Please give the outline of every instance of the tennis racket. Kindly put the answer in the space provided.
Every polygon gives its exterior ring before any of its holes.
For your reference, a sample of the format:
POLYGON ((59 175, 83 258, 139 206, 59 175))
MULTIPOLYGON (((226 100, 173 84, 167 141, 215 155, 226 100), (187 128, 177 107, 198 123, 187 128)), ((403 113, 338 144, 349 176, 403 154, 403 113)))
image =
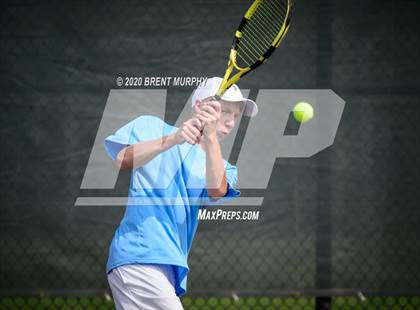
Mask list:
POLYGON ((219 99, 228 88, 244 76, 266 62, 267 60, 278 47, 282 41, 288 30, 290 25, 292 9, 292 0, 255 0, 245 14, 235 34, 230 53, 227 68, 222 82, 216 95, 212 99, 219 99))

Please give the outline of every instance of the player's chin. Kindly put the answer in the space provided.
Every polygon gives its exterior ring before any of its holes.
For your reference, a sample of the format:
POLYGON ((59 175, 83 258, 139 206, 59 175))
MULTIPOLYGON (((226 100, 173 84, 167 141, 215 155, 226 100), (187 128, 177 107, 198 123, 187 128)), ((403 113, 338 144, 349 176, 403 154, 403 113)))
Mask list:
POLYGON ((228 135, 230 133, 222 132, 218 132, 217 135, 219 141, 221 141, 225 139, 228 135))

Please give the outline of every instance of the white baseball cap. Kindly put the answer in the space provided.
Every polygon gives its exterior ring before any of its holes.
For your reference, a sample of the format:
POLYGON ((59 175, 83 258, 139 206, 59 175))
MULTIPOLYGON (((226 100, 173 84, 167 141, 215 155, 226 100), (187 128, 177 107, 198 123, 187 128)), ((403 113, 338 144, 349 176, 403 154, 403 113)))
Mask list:
MULTIPOLYGON (((239 88, 236 84, 233 84, 221 97, 222 100, 230 102, 243 102, 245 106, 243 114, 246 116, 253 117, 258 113, 258 108, 255 102, 249 99, 244 98, 239 88)), ((206 80, 201 83, 196 89, 193 94, 192 99, 192 106, 194 106, 197 100, 202 100, 212 96, 215 96, 223 79, 219 77, 214 77, 206 80)))

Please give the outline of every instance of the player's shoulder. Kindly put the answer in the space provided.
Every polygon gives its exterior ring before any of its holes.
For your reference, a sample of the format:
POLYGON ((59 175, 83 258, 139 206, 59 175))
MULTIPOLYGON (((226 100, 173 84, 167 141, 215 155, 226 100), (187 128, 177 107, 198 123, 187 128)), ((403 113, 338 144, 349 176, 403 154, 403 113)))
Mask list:
POLYGON ((136 124, 140 124, 144 123, 151 124, 155 123, 158 124, 164 123, 162 119, 156 116, 152 115, 142 115, 138 117, 134 120, 135 125, 136 124))
POLYGON ((160 118, 156 116, 152 115, 142 115, 138 117, 133 121, 135 127, 145 129, 161 128, 165 125, 164 121, 160 118))

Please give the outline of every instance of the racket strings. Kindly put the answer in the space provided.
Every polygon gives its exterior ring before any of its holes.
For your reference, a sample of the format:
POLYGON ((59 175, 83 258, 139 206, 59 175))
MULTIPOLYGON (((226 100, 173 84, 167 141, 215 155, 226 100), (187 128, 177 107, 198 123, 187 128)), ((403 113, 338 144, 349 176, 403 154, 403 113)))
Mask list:
POLYGON ((244 41, 247 45, 252 50, 253 54, 254 57, 258 57, 263 54, 264 54, 265 50, 257 44, 252 44, 254 43, 249 41, 250 39, 246 37, 243 38, 244 41))
MULTIPOLYGON (((271 9, 267 12, 272 16, 273 16, 276 21, 277 21, 278 16, 273 14, 276 12, 281 13, 278 15, 282 18, 281 21, 284 21, 285 17, 287 13, 287 6, 285 6, 281 5, 281 3, 276 7, 275 8, 275 4, 270 2, 271 1, 267 0, 263 3, 265 4, 271 9)), ((282 24, 282 23, 283 22, 279 23, 282 24)))
POLYGON ((281 27, 281 19, 280 21, 278 20, 280 16, 274 14, 274 12, 278 13, 279 9, 280 8, 274 8, 270 5, 268 0, 265 0, 262 5, 261 5, 259 10, 256 10, 256 15, 260 15, 261 16, 267 20, 267 26, 270 26, 273 31, 275 31, 281 27))
POLYGON ((258 33, 251 31, 246 32, 246 30, 244 30, 245 34, 242 38, 242 40, 240 43, 240 47, 242 47, 246 55, 251 62, 252 63, 262 55, 264 54, 267 48, 267 46, 271 45, 266 40, 265 42, 261 41, 260 37, 262 36, 258 37, 258 33), (251 55, 253 57, 248 57, 251 55))
POLYGON ((261 32, 260 30, 263 26, 259 20, 255 18, 253 23, 247 23, 244 27, 244 29, 245 33, 249 33, 249 35, 254 36, 254 37, 263 47, 265 49, 267 44, 271 44, 271 39, 266 32, 261 32), (259 36, 255 36, 259 34, 261 35, 259 36))
MULTIPOLYGON (((242 35, 238 42, 237 51, 237 56, 246 66, 250 66, 258 61, 272 46, 276 38, 283 26, 287 15, 288 6, 288 1, 284 0, 263 0, 250 19, 245 24, 242 30, 242 35)), ((241 66, 243 64, 237 64, 241 66)))
MULTIPOLYGON (((260 21, 263 25, 262 26, 266 30, 271 30, 271 35, 277 35, 284 23, 286 15, 284 9, 287 10, 287 6, 285 9, 283 6, 284 4, 288 4, 283 1, 276 1, 273 3, 270 2, 270 0, 265 0, 260 7, 259 10, 256 10, 255 19, 260 21)), ((252 18, 251 21, 252 23, 252 18)))
POLYGON ((247 43, 244 46, 245 49, 254 57, 259 57, 260 54, 261 56, 261 51, 258 50, 252 43, 247 40, 247 38, 244 38, 244 43, 247 43))
POLYGON ((249 36, 252 36, 258 44, 260 48, 264 51, 266 50, 267 45, 271 45, 271 37, 270 39, 264 31, 259 38, 257 35, 258 31, 259 30, 255 28, 258 26, 262 27, 261 26, 259 22, 260 21, 255 20, 255 23, 250 23, 245 26, 245 28, 249 28, 249 36))
POLYGON ((245 25, 252 25, 256 27, 258 31, 256 31, 259 35, 263 34, 267 36, 268 35, 270 34, 266 32, 269 30, 274 33, 277 29, 272 26, 271 25, 271 21, 264 15, 259 11, 254 14, 253 19, 252 19, 245 25), (264 29, 267 31, 262 31, 260 30, 264 29))
POLYGON ((254 30, 251 25, 250 23, 249 26, 249 31, 247 31, 248 27, 245 26, 244 30, 245 34, 242 39, 244 44, 243 43, 244 48, 248 50, 251 50, 255 53, 252 53, 254 57, 260 57, 265 52, 267 47, 271 44, 266 38, 265 40, 263 36, 258 37, 258 33, 255 28, 254 30))
POLYGON ((271 44, 264 37, 261 33, 259 33, 250 27, 244 27, 243 35, 238 45, 238 55, 241 59, 248 58, 245 62, 248 66, 255 62, 255 61, 261 57, 271 44))

